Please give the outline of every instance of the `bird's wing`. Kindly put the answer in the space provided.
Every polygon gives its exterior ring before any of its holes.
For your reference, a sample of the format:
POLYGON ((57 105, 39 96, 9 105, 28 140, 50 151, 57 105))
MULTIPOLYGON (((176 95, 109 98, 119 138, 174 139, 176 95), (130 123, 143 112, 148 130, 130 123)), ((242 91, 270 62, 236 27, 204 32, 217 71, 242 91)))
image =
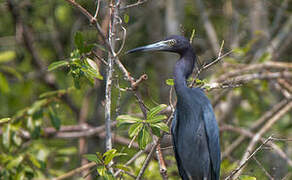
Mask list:
POLYGON ((213 110, 212 106, 209 102, 208 106, 205 107, 203 113, 203 117, 206 131, 207 135, 208 145, 210 156, 211 161, 213 170, 215 174, 216 180, 220 179, 219 178, 220 168, 221 157, 220 156, 220 150, 219 133, 219 129, 216 120, 213 110))
POLYGON ((171 131, 172 136, 173 148, 175 156, 177 162, 177 166, 179 171, 179 173, 182 178, 183 179, 187 179, 187 175, 184 170, 182 166, 181 160, 178 154, 176 149, 177 141, 176 137, 177 135, 177 130, 178 122, 177 118, 178 118, 177 114, 177 110, 175 110, 174 115, 172 122, 171 131))

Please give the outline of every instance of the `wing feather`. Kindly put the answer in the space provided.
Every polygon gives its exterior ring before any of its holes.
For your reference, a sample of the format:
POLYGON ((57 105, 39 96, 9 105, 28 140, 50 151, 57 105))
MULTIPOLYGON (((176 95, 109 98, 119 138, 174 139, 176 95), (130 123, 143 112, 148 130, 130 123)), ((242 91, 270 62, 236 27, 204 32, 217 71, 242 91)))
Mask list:
POLYGON ((177 138, 177 129, 178 123, 177 116, 178 118, 177 114, 177 110, 175 110, 174 115, 172 122, 171 130, 172 136, 173 148, 175 157, 177 162, 177 166, 179 171, 179 173, 183 180, 188 180, 187 175, 184 169, 183 168, 180 157, 179 156, 176 149, 177 141, 176 136, 177 138))
POLYGON ((219 134, 219 130, 214 113, 211 105, 210 103, 204 108, 203 117, 207 136, 208 144, 209 151, 211 160, 212 168, 213 171, 215 175, 215 179, 218 180, 219 180, 220 168, 221 157, 220 156, 220 149, 219 134))

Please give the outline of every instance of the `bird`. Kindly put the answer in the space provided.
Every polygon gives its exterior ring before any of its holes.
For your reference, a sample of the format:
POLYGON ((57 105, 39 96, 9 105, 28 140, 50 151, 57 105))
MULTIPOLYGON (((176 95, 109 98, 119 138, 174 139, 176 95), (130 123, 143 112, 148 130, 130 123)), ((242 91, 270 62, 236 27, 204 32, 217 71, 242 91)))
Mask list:
POLYGON ((193 88, 187 87, 187 80, 195 68, 199 67, 196 54, 191 45, 188 39, 183 36, 177 35, 172 35, 158 42, 129 50, 127 54, 136 52, 161 51, 176 53, 180 55, 180 57, 175 64, 173 76, 174 80, 174 85, 177 98, 177 102, 171 126, 171 131, 174 153, 176 160, 179 174, 183 180, 219 180, 221 159, 220 154, 219 129, 211 103, 202 89, 198 87, 193 88))

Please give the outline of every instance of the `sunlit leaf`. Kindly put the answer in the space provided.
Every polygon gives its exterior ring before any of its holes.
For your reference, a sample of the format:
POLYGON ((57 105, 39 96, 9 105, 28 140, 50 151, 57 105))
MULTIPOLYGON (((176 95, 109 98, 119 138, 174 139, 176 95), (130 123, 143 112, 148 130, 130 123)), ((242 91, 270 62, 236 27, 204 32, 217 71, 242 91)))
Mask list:
POLYGON ((69 65, 69 62, 67 61, 59 61, 51 63, 48 67, 48 71, 52 71, 58 68, 69 65))
POLYGON ((25 180, 26 176, 25 178, 25 171, 21 170, 23 171, 18 172, 15 178, 15 180, 25 180))
POLYGON ((256 180, 256 177, 254 177, 246 175, 242 175, 238 178, 241 180, 256 180))
POLYGON ((124 22, 127 24, 129 21, 129 15, 128 14, 124 14, 124 22))
POLYGON ((104 153, 105 161, 104 159, 104 164, 107 165, 110 163, 115 156, 115 154, 117 150, 115 149, 110 149, 112 150, 108 150, 108 151, 104 153))
POLYGON ((92 60, 88 58, 86 58, 87 63, 91 66, 89 66, 89 71, 92 73, 93 77, 97 78, 101 80, 103 80, 103 76, 100 74, 99 69, 96 63, 92 60))
POLYGON ((98 158, 97 155, 93 154, 85 154, 84 157, 90 161, 95 162, 97 164, 101 164, 101 162, 98 158))
POLYGON ((138 139, 139 148, 141 149, 145 149, 146 145, 150 142, 151 137, 147 127, 145 125, 142 130, 139 132, 138 139))
POLYGON ((132 125, 131 125, 128 132, 130 138, 134 137, 134 136, 138 135, 139 131, 142 129, 143 125, 142 123, 136 123, 132 125))
POLYGON ((12 125, 8 124, 4 126, 3 128, 2 141, 3 145, 7 150, 10 146, 11 138, 11 126, 12 125))
POLYGON ((156 115, 168 106, 164 104, 161 104, 151 109, 150 110, 147 116, 147 119, 153 119, 155 115, 156 115))
POLYGON ((9 169, 19 166, 19 164, 23 161, 24 157, 21 155, 20 155, 16 158, 15 158, 8 163, 6 167, 8 169, 9 169))
POLYGON ((0 63, 3 63, 8 62, 14 59, 15 59, 16 55, 15 51, 13 51, 9 50, 9 51, 0 52, 0 63))
POLYGON ((151 127, 156 127, 163 131, 167 132, 168 133, 169 132, 169 128, 165 123, 162 122, 158 123, 150 124, 151 127))
POLYGON ((130 172, 131 170, 131 168, 125 165, 121 164, 116 164, 114 167, 118 169, 120 169, 124 171, 130 172))
POLYGON ((267 61, 271 60, 272 57, 270 53, 265 53, 257 60, 262 63, 267 61))
POLYGON ((57 153, 58 152, 59 154, 66 155, 73 155, 77 153, 77 151, 76 147, 75 147, 71 146, 73 147, 69 147, 58 149, 57 153))
POLYGON ((168 117, 165 115, 158 115, 156 116, 151 119, 147 119, 147 122, 150 123, 154 123, 161 122, 161 121, 166 119, 168 117))
POLYGON ((14 132, 12 139, 15 145, 16 144, 18 146, 20 146, 22 142, 22 140, 20 136, 15 133, 14 132))
POLYGON ((106 168, 103 166, 98 166, 97 169, 98 174, 103 177, 105 176, 106 172, 106 168))
POLYGON ((28 155, 29 159, 34 166, 38 168, 41 168, 41 163, 37 160, 35 156, 31 154, 28 155))
POLYGON ((166 84, 170 86, 174 86, 174 79, 167 79, 166 82, 166 84))
POLYGON ((4 118, 0 119, 0 125, 8 122, 12 119, 10 118, 4 118))
POLYGON ((32 115, 36 112, 40 110, 40 108, 46 104, 47 104, 48 100, 46 99, 42 99, 44 100, 39 100, 35 102, 34 103, 28 110, 27 113, 30 115, 32 115))
POLYGON ((119 121, 119 125, 126 123, 131 123, 129 124, 139 122, 143 122, 143 120, 139 118, 128 115, 121 115, 117 117, 117 121, 119 121))
POLYGON ((5 76, 1 73, 0 74, 0 92, 4 93, 8 93, 10 90, 8 82, 5 76))

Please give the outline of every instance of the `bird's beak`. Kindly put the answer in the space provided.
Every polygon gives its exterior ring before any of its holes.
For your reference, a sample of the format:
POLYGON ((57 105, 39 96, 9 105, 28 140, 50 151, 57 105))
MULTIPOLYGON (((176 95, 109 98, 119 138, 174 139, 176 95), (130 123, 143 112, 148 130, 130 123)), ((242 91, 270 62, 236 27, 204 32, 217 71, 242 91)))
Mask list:
POLYGON ((170 48, 169 43, 168 41, 162 41, 152 44, 136 48, 130 50, 125 53, 128 54, 141 51, 143 52, 148 51, 157 51, 168 50, 170 48))

